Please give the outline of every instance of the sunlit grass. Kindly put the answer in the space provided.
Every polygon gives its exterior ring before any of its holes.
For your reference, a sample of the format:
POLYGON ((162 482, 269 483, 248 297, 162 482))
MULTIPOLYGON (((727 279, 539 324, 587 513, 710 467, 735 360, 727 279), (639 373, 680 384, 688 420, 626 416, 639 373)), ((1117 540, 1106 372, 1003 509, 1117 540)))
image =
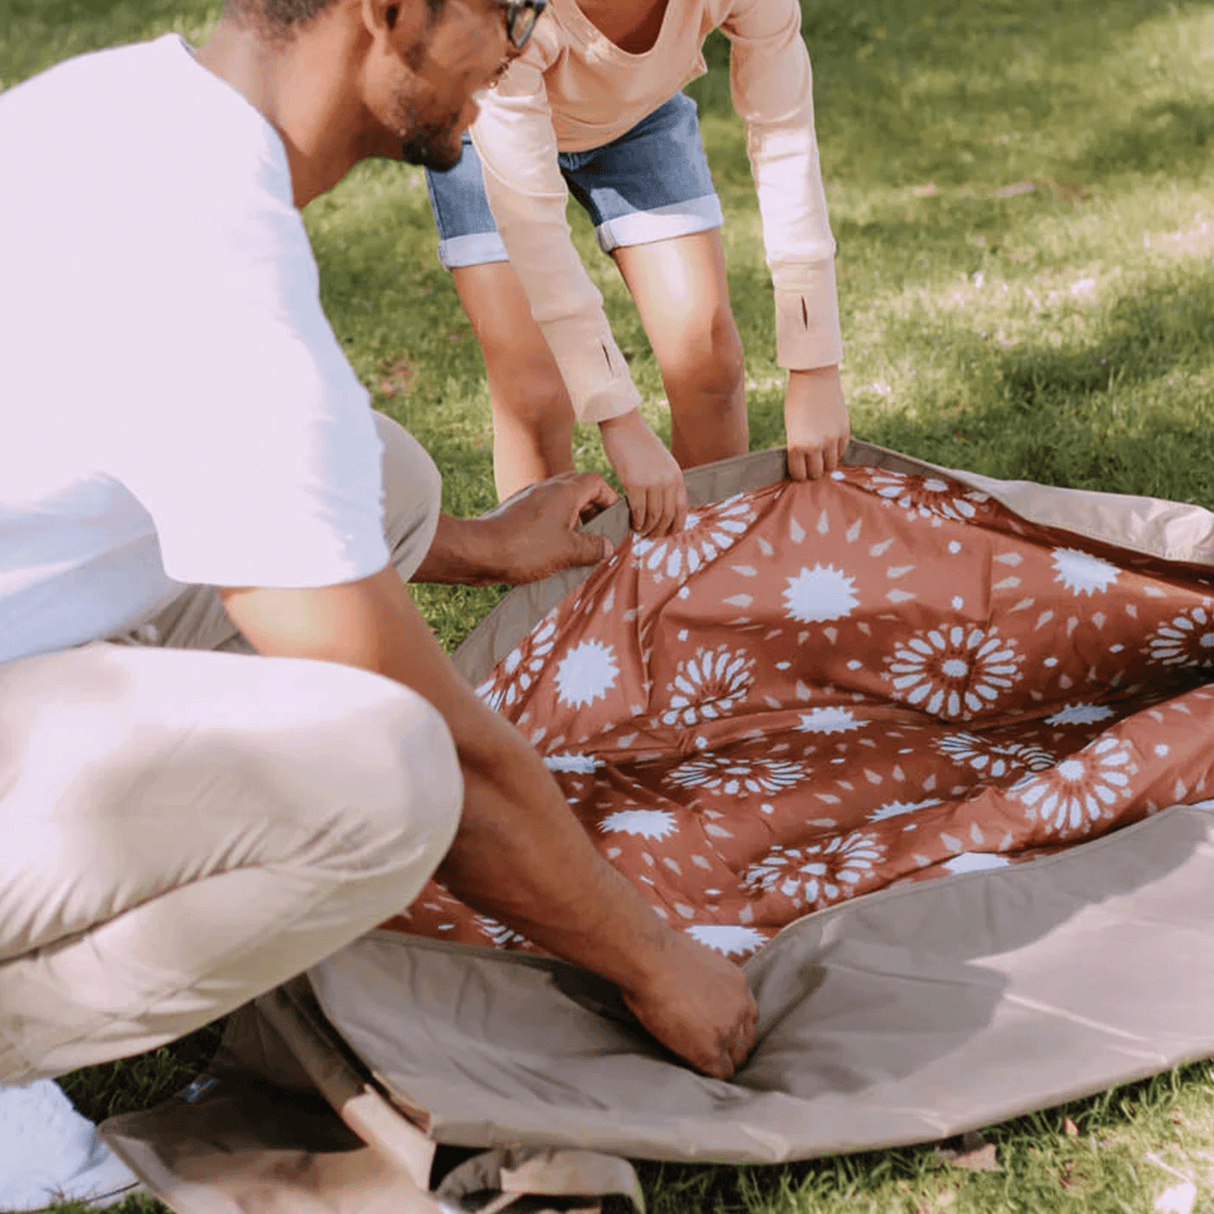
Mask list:
MULTIPOLYGON (((1000 476, 1214 503, 1214 4, 1155 0, 860 0, 855 6, 805 0, 805 32, 814 62, 818 128, 839 264, 849 397, 856 434, 936 462, 1000 476)), ((1175 1179, 1148 1154, 1198 1182, 1197 1214, 1214 1212, 1214 1085, 1209 1063, 989 1130, 1001 1172, 969 1173, 939 1168, 926 1147, 774 1168, 645 1168, 648 1196, 654 1214, 740 1208, 760 1214, 961 1211, 1147 1211, 1175 1179)), ((442 467, 448 509, 472 514, 493 504, 489 411, 479 354, 446 274, 439 267, 424 180, 415 168, 366 164, 307 212, 332 325, 378 405, 414 430, 442 467)), ((690 88, 701 104, 705 142, 728 219, 724 233, 734 307, 748 356, 753 446, 780 443, 782 394, 773 356, 771 295, 740 124, 731 112, 724 40, 712 38, 706 51, 712 72, 690 88)), ((66 55, 173 29, 200 40, 220 6, 197 0, 0 0, 0 82, 10 85, 66 55)), ((204 1034, 184 1047, 71 1077, 68 1090, 91 1116, 141 1106, 170 1092, 215 1038, 204 1034)), ((584 217, 571 212, 577 242, 600 287, 652 421, 667 430, 662 384, 643 332, 612 264, 598 252, 584 217)), ((497 590, 423 589, 417 597, 445 644, 455 644, 497 596, 497 590)), ((606 469, 594 427, 577 436, 582 465, 606 469)))

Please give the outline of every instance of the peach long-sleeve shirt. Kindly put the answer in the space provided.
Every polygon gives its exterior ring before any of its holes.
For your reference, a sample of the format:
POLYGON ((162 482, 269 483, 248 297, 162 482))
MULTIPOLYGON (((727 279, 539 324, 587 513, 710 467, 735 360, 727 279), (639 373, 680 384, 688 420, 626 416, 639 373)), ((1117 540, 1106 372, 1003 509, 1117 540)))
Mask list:
POLYGON ((484 169, 485 188, 501 237, 582 421, 601 421, 631 411, 640 399, 605 317, 601 298, 573 246, 565 216, 567 192, 557 161, 557 151, 586 151, 618 138, 706 69, 700 47, 711 29, 721 28, 731 42, 731 84, 734 106, 746 125, 748 152, 757 189, 766 255, 775 291, 778 364, 803 370, 836 364, 842 355, 834 269, 835 246, 828 223, 814 124, 810 60, 801 34, 798 0, 669 0, 656 43, 646 53, 627 53, 606 38, 571 0, 551 0, 523 56, 514 63, 498 87, 484 95, 472 135, 484 169))

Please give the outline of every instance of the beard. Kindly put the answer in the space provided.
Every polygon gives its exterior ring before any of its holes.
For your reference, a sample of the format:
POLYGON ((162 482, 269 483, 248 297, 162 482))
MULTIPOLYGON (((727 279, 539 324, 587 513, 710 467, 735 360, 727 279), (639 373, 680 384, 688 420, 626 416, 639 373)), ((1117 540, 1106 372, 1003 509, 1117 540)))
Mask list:
POLYGON ((393 125, 401 140, 401 158, 407 163, 439 172, 447 171, 457 166, 462 154, 460 112, 453 113, 441 122, 421 122, 414 107, 405 97, 398 97, 393 125))
POLYGON ((462 153, 461 133, 458 128, 458 114, 444 124, 434 124, 414 129, 402 142, 402 158, 405 162, 439 172, 444 172, 454 168, 460 161, 462 153))

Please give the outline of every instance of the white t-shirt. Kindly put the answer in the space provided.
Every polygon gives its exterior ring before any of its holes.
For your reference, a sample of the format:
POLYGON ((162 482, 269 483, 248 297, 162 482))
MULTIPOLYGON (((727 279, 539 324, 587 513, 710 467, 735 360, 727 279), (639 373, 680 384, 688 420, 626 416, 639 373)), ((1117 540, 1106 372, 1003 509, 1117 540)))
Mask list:
POLYGON ((368 400, 320 308, 316 265, 293 196, 286 153, 278 134, 242 96, 199 64, 183 39, 173 36, 71 60, 0 96, 0 617, 0 662, 56 650, 136 627, 189 582, 235 586, 310 587, 351 582, 385 567, 389 558, 382 532, 381 450, 368 400))

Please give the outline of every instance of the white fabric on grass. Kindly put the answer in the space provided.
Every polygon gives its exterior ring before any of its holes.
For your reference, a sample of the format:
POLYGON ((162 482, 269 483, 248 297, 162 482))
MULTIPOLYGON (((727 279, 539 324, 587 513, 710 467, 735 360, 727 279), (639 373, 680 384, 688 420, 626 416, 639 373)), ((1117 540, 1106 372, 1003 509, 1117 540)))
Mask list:
POLYGON ((0 1211, 31 1211, 62 1200, 118 1200, 138 1184, 137 1178, 101 1141, 94 1125, 76 1111, 62 1090, 52 1080, 40 1080, 24 1086, 0 1086, 0 1211))

